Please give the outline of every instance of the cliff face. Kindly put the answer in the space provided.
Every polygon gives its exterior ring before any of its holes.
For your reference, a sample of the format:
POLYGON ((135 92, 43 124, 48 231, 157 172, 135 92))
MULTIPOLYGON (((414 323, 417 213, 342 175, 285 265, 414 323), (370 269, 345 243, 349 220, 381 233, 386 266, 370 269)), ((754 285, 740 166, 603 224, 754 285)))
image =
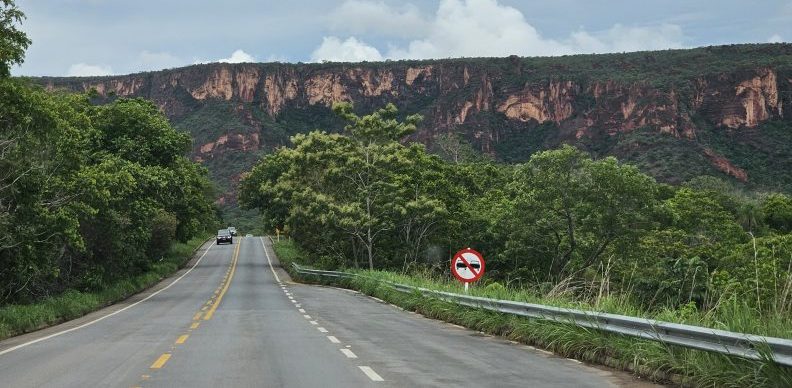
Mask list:
MULTIPOLYGON (((359 64, 209 64, 156 72, 101 78, 41 78, 46 88, 79 91, 95 90, 101 98, 141 97, 153 100, 176 125, 195 134, 194 158, 202 162, 229 157, 225 154, 263 152, 286 143, 289 135, 314 129, 340 130, 342 123, 327 109, 336 101, 352 101, 361 113, 393 101, 404 113, 422 113, 426 118, 414 138, 430 145, 436 133, 459 132, 482 152, 498 158, 514 139, 538 134, 537 128, 551 126, 555 132, 541 140, 546 147, 563 142, 584 144, 605 153, 619 153, 604 146, 633 133, 655 133, 684 142, 715 170, 742 181, 749 181, 751 176, 732 160, 701 143, 700 131, 761 137, 754 129, 769 121, 785 121, 784 107, 792 87, 792 72, 786 59, 792 50, 788 45, 757 46, 753 49, 738 46, 732 52, 725 48, 703 49, 671 52, 542 59, 507 58, 359 64), (684 62, 692 56, 703 64, 697 69, 684 62), (771 60, 751 61, 758 49, 771 60), (724 63, 724 57, 735 58, 733 67, 724 63)), ((219 161, 209 169, 232 168, 234 173, 249 166, 221 167, 219 161)), ((530 155, 511 152, 511 160, 527 159, 530 155)))

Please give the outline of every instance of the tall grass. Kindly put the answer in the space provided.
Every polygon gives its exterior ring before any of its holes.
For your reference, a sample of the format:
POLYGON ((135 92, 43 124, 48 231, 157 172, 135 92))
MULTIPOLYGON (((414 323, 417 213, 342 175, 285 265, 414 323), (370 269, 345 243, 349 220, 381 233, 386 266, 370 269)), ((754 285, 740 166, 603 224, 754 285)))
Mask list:
POLYGON ((57 296, 50 297, 33 304, 17 305, 7 305, 0 307, 0 340, 13 336, 36 330, 83 316, 98 309, 124 299, 149 287, 178 270, 191 258, 193 251, 206 240, 205 236, 195 238, 185 243, 176 243, 171 246, 168 253, 147 272, 134 277, 123 279, 98 292, 83 292, 75 290, 69 290, 57 296))
MULTIPOLYGON (((436 290, 461 293, 463 289, 459 283, 450 279, 438 277, 427 272, 408 275, 382 271, 355 271, 363 276, 348 280, 336 281, 334 285, 352 288, 429 317, 446 321, 547 349, 557 354, 631 371, 644 377, 658 381, 688 386, 761 387, 792 386, 792 368, 780 366, 768 359, 753 361, 614 334, 568 324, 525 318, 478 309, 468 308, 425 297, 418 293, 406 294, 395 291, 383 284, 383 280, 436 290)), ((551 289, 542 291, 491 284, 483 287, 471 287, 470 294, 476 296, 590 310, 705 326, 727 330, 788 338, 792 332, 792 320, 782 314, 761 314, 735 297, 717 303, 717 310, 699 311, 689 304, 678 309, 648 310, 640 307, 629 298, 616 294, 606 294, 593 301, 576 300, 573 294, 551 289)), ((274 244, 276 253, 286 269, 291 270, 291 262, 306 262, 299 250, 290 240, 274 244)), ((304 280, 314 282, 326 282, 330 280, 313 278, 304 280)))

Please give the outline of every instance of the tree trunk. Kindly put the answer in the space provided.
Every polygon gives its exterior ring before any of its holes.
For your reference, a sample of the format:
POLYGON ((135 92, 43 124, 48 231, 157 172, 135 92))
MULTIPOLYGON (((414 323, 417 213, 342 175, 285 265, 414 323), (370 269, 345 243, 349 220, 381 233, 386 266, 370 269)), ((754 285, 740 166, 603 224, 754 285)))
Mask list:
POLYGON ((369 242, 367 245, 368 255, 369 269, 372 270, 374 269, 373 262, 373 257, 371 237, 371 234, 370 227, 368 231, 369 242))

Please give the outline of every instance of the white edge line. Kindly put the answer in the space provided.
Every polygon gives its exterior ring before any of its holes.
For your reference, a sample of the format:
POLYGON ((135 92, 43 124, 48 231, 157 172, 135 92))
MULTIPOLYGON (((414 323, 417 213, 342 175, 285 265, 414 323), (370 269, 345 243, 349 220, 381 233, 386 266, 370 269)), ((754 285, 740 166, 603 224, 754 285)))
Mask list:
POLYGON ((359 366, 360 369, 373 381, 384 381, 384 379, 374 371, 371 367, 367 366, 359 366))
POLYGON ((214 240, 203 254, 188 270, 165 287, 153 293, 141 300, 114 312, 108 314, 91 321, 75 327, 21 344, 15 346, 0 352, 0 356, 36 343, 40 342, 65 334, 72 332, 99 322, 107 318, 114 316, 150 299, 151 298, 168 289, 178 282, 188 274, 196 267, 215 244, 214 240))
POLYGON ((270 269, 274 276, 276 281, 279 282, 281 281, 274 269, 269 255, 267 251, 267 248, 264 242, 263 237, 260 236, 260 240, 265 253, 265 255, 269 264, 270 269))

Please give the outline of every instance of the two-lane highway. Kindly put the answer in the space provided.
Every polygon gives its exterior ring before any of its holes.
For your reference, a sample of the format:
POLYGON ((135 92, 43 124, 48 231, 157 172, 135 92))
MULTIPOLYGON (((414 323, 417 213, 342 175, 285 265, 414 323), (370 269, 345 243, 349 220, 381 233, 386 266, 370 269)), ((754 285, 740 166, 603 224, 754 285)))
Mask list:
POLYGON ((606 372, 457 327, 424 318, 346 290, 291 283, 280 269, 267 239, 252 237, 237 239, 233 245, 206 244, 187 268, 145 293, 75 321, 35 333, 0 342, 0 387, 69 387, 102 386, 125 387, 278 387, 439 386, 555 386, 584 387, 630 385, 640 383, 624 375, 606 372))

